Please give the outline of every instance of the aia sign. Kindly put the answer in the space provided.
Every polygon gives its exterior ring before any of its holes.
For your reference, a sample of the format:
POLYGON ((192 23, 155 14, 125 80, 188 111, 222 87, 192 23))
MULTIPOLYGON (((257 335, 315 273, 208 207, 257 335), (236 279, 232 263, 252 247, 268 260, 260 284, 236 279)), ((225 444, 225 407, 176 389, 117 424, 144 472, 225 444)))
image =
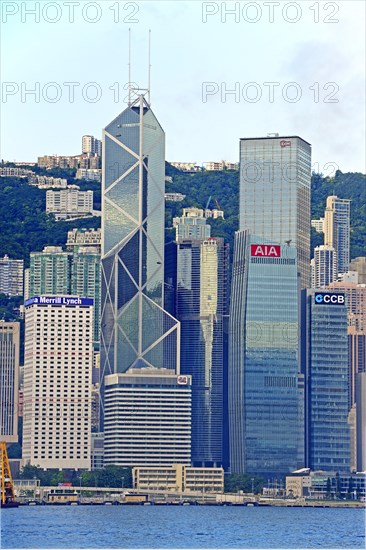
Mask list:
POLYGON ((291 141, 287 140, 281 140, 280 143, 280 145, 282 148, 287 147, 291 147, 291 141))
POLYGON ((262 257, 281 257, 281 249, 280 245, 275 245, 255 244, 251 244, 251 256, 262 257))

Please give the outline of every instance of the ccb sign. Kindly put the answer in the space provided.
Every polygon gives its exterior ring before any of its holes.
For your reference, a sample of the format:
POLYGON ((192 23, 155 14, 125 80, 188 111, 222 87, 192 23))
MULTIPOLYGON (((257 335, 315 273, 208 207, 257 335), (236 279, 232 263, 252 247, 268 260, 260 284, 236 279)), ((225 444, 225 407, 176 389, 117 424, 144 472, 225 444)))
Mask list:
POLYGON ((330 293, 318 292, 316 293, 315 294, 315 303, 319 305, 344 305, 345 303, 345 294, 339 293, 330 293))

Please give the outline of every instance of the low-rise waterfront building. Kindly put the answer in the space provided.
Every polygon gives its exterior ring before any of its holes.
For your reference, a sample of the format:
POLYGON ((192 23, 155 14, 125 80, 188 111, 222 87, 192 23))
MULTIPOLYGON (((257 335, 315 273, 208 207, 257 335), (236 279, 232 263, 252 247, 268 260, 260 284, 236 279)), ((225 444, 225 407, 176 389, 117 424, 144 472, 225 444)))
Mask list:
POLYGON ((222 467, 194 467, 182 464, 172 464, 174 465, 163 467, 134 467, 132 471, 133 483, 133 487, 139 491, 160 490, 179 492, 192 491, 222 493, 224 490, 224 471, 222 467))

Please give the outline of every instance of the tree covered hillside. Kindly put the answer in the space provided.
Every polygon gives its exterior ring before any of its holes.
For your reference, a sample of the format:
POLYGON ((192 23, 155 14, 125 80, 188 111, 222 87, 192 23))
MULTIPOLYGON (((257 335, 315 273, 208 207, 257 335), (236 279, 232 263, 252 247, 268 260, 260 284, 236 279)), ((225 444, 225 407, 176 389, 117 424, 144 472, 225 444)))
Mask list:
POLYGON ((46 245, 66 245, 67 231, 75 227, 95 228, 100 227, 100 217, 94 217, 66 222, 55 222, 53 215, 46 214, 46 190, 41 190, 36 187, 29 185, 25 179, 12 177, 0 177, 0 258, 7 254, 13 258, 24 259, 25 267, 29 267, 29 253, 35 251, 41 251, 46 245))
MULTIPOLYGON (((24 259, 26 268, 29 264, 29 254, 33 251, 41 251, 45 245, 65 245, 68 230, 74 227, 83 228, 100 227, 100 218, 88 218, 67 222, 55 222, 53 216, 45 214, 46 191, 29 185, 25 179, 12 177, 0 177, 0 257, 6 254, 13 258, 24 259)), ((235 171, 211 172, 200 172, 192 175, 181 172, 167 164, 166 174, 173 178, 172 183, 166 182, 166 192, 179 192, 187 196, 181 203, 166 202, 166 240, 174 239, 174 232, 172 228, 172 217, 180 215, 183 207, 196 206, 204 209, 210 198, 209 208, 217 208, 217 202, 225 214, 225 220, 208 220, 212 227, 212 235, 226 238, 233 250, 234 233, 238 228, 239 186, 239 173, 235 171)), ((344 173, 337 171, 334 178, 324 177, 320 174, 312 174, 312 218, 323 217, 326 197, 334 193, 340 198, 351 198, 351 258, 366 255, 365 237, 366 231, 366 176, 359 173, 344 173)), ((77 183, 82 190, 90 189, 94 190, 94 208, 100 209, 100 183, 74 181, 70 174, 60 170, 56 175, 68 178, 69 183, 77 183)), ((323 235, 312 231, 312 247, 323 243, 323 235)))
MULTIPOLYGON (((238 227, 239 191, 239 171, 205 172, 193 174, 167 170, 168 174, 172 176, 174 182, 166 184, 166 192, 179 192, 187 196, 181 203, 167 203, 166 216, 166 226, 171 226, 172 217, 180 214, 182 208, 190 206, 205 208, 208 198, 212 196, 210 208, 216 208, 215 198, 225 213, 225 220, 208 220, 212 227, 212 236, 224 236, 232 246, 234 234, 238 227)), ((312 177, 311 212, 312 218, 318 218, 323 216, 327 196, 334 194, 342 198, 351 198, 351 258, 366 254, 365 245, 366 223, 366 176, 360 173, 344 173, 337 171, 334 178, 330 178, 314 173, 312 177)), ((312 247, 323 243, 323 235, 312 231, 312 247)))

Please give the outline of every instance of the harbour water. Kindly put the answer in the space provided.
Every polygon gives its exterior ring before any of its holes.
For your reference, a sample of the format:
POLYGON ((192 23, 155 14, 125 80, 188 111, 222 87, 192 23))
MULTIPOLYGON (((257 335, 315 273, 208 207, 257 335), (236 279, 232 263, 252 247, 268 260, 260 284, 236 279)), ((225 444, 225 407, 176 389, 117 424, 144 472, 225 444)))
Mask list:
POLYGON ((173 506, 123 506, 44 506, 22 507, 1 511, 1 548, 72 548, 213 548, 294 548, 365 548, 365 510, 360 509, 250 507, 173 506))

